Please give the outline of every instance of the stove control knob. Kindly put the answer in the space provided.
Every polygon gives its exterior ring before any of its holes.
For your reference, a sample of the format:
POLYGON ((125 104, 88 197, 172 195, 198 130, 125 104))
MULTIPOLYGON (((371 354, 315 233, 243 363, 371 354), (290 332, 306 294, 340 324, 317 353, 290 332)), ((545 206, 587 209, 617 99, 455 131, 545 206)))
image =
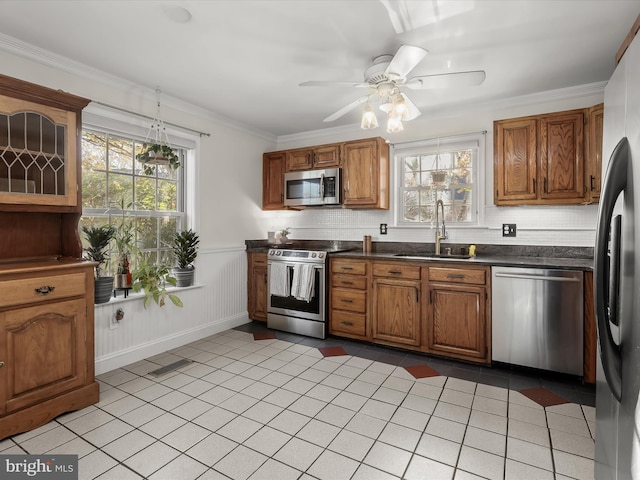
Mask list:
POLYGON ((277 250, 279 251, 276 251, 276 254, 277 256, 281 255, 281 251, 277 250))
POLYGON ((315 258, 317 256, 316 252, 312 252, 311 255, 312 258, 315 258))
POLYGON ((318 255, 318 257, 322 259, 323 257, 324 259, 325 254, 324 252, 320 252, 318 255))
POLYGON ((272 249, 270 252, 269 250, 269 255, 273 256, 274 255, 274 251, 272 249))

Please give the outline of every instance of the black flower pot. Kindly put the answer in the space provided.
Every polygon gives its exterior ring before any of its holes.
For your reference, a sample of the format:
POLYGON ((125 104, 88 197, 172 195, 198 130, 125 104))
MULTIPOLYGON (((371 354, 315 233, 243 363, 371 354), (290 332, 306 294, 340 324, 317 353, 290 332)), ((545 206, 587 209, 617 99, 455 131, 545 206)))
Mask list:
POLYGON ((114 281, 114 277, 101 277, 94 280, 95 284, 95 294, 94 303, 97 304, 105 303, 109 301, 113 293, 114 281))

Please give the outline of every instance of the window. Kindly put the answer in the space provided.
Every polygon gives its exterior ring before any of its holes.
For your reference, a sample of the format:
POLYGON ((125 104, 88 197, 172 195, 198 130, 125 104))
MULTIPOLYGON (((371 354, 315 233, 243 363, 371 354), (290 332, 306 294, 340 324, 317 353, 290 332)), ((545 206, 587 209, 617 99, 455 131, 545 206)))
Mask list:
MULTIPOLYGON (((141 149, 144 141, 121 135, 95 129, 84 129, 82 137, 82 168, 83 214, 80 225, 99 225, 109 223, 117 226, 124 220, 131 222, 134 227, 135 239, 136 244, 143 254, 155 262, 171 261, 170 245, 175 232, 185 228, 183 167, 174 170, 166 166, 158 166, 152 175, 145 174, 140 163, 134 157, 141 149)), ((177 153, 183 166, 187 150, 176 148, 177 153)))
POLYGON ((399 226, 431 224, 435 221, 435 207, 437 200, 442 200, 444 205, 444 214, 446 223, 469 224, 477 224, 477 167, 480 163, 479 157, 482 153, 479 140, 463 141, 459 138, 447 142, 437 141, 423 142, 415 146, 396 149, 395 156, 397 179, 397 222, 399 226))

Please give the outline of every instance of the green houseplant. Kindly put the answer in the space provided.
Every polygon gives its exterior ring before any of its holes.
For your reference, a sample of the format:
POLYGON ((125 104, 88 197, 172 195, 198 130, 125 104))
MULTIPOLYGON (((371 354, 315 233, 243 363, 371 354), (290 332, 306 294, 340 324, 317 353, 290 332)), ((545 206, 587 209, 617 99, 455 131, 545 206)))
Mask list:
POLYGON ((88 226, 84 225, 82 230, 89 245, 85 250, 84 258, 98 263, 94 268, 95 274, 95 296, 94 301, 96 304, 108 302, 111 297, 114 281, 114 277, 110 276, 103 276, 103 267, 109 259, 109 245, 115 233, 115 229, 112 225, 92 226, 88 226))
POLYGON ((146 309, 153 299, 160 307, 165 305, 167 297, 174 305, 180 307, 184 306, 182 302, 176 295, 170 294, 166 291, 167 284, 174 286, 177 284, 176 279, 170 275, 169 268, 165 265, 152 263, 146 258, 139 258, 137 267, 132 271, 132 287, 135 292, 143 292, 144 296, 144 306, 146 309))
POLYGON ((174 267, 172 271, 177 280, 177 287, 183 287, 190 286, 193 284, 195 269, 193 262, 196 260, 199 241, 199 235, 191 229, 179 232, 176 232, 173 239, 172 250, 176 260, 177 266, 174 267))
POLYGON ((180 166, 180 161, 178 155, 172 147, 164 143, 146 142, 143 145, 142 151, 136 155, 136 159, 144 165, 144 173, 147 175, 154 175, 155 165, 166 165, 175 170, 180 166))

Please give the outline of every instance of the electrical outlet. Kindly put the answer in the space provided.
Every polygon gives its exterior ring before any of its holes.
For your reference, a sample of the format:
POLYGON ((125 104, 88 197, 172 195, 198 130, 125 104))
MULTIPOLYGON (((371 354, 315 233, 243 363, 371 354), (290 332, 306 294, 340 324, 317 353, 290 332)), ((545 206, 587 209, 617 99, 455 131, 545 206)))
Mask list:
POLYGON ((382 235, 386 235, 387 233, 387 225, 386 223, 382 223, 381 225, 380 223, 380 234, 382 235))
POLYGON ((120 322, 124 317, 125 313, 123 309, 119 308, 111 315, 110 319, 109 328, 111 330, 116 329, 120 326, 120 322))
POLYGON ((505 237, 516 237, 516 224, 503 224, 502 232, 502 236, 505 237))

